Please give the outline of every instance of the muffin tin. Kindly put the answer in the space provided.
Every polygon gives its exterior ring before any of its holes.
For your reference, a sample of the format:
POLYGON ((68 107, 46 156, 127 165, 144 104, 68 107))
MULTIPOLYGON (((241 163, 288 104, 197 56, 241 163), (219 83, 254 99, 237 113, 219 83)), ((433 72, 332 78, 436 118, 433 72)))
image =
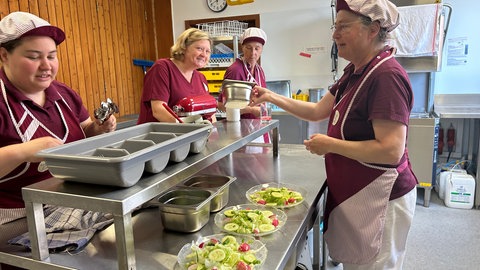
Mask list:
POLYGON ((183 232, 195 232, 202 228, 208 221, 211 212, 218 212, 228 203, 229 197, 229 185, 237 178, 229 176, 200 174, 191 177, 163 193, 150 202, 148 206, 158 206, 161 215, 162 223, 165 229, 183 232))
POLYGON ((159 173, 167 166, 168 162, 181 162, 191 153, 196 154, 204 150, 212 126, 204 124, 147 123, 69 143, 56 147, 40 151, 37 155, 43 157, 51 174, 58 178, 70 181, 125 187, 131 186, 138 182, 144 172, 159 173))

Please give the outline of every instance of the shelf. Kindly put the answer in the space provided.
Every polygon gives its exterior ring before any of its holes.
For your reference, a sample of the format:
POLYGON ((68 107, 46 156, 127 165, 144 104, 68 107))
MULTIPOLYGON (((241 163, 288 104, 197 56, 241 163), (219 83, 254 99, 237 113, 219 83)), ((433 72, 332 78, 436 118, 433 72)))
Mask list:
POLYGON ((278 132, 279 122, 275 119, 266 124, 258 120, 245 119, 238 122, 219 121, 215 123, 205 150, 200 153, 188 157, 182 162, 168 166, 161 173, 143 176, 136 185, 128 188, 123 188, 104 186, 95 186, 76 183, 65 183, 61 180, 52 178, 26 187, 22 190, 27 212, 28 227, 32 244, 32 258, 40 263, 49 260, 49 255, 45 229, 42 204, 49 204, 76 208, 113 214, 116 239, 117 256, 119 269, 135 269, 136 264, 132 225, 132 213, 135 209, 164 191, 242 147, 267 132, 273 131, 273 156, 278 157, 278 132))

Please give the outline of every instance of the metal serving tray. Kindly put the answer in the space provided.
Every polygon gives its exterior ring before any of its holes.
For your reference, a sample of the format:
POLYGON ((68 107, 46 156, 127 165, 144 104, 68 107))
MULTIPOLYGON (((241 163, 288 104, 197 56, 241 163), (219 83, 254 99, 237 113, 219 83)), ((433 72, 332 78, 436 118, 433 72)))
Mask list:
POLYGON ((200 230, 209 221, 212 193, 207 190, 182 188, 172 188, 158 197, 157 201, 163 226, 165 229, 182 232, 194 232, 200 230))
POLYGON ((138 182, 144 172, 157 173, 163 170, 169 161, 180 162, 184 160, 189 153, 198 153, 203 151, 212 126, 203 124, 151 123, 143 124, 65 144, 60 146, 40 151, 37 155, 43 157, 52 175, 58 178, 70 181, 125 187, 131 186, 138 182))
POLYGON ((236 180, 236 177, 223 175, 218 175, 202 174, 200 175, 196 175, 189 178, 181 183, 176 187, 187 187, 193 189, 209 190, 214 195, 211 200, 210 212, 217 212, 221 210, 228 202, 229 198, 229 187, 232 182, 236 180))

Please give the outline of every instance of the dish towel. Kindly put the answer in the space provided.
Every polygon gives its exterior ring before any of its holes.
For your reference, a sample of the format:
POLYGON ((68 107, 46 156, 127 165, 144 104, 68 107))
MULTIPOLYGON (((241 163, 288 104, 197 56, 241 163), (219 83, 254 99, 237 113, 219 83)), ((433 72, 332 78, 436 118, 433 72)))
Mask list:
POLYGON ((395 30, 390 33, 392 39, 388 43, 397 49, 396 56, 401 57, 437 56, 438 54, 440 42, 440 29, 439 20, 442 9, 442 4, 429 4, 425 5, 418 5, 398 7, 400 24, 395 30))
MULTIPOLYGON (((55 206, 48 206, 44 208, 46 234, 47 232, 47 241, 50 252, 69 250, 67 251, 78 251, 88 244, 96 231, 100 230, 113 223, 113 215, 79 209, 55 206)), ((31 244, 28 232, 27 232, 8 241, 9 244, 20 245, 31 248, 31 244)))

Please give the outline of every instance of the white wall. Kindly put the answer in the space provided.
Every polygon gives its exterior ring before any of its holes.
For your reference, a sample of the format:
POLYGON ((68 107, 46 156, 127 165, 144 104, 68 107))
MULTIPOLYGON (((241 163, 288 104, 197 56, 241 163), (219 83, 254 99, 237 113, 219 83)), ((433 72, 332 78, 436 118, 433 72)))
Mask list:
MULTIPOLYGON (((330 49, 332 44, 330 31, 331 21, 331 0, 257 0, 253 3, 236 6, 230 6, 224 11, 220 13, 211 12, 207 7, 205 0, 172 0, 172 13, 175 39, 184 29, 184 21, 188 20, 256 14, 260 14, 261 27, 267 32, 268 39, 262 58, 262 65, 266 71, 267 80, 275 80, 290 79, 292 83, 292 90, 301 89, 305 91, 309 88, 326 87, 334 81, 331 71, 330 49), (299 52, 309 48, 319 49, 319 53, 307 58, 299 56, 299 52)), ((480 6, 476 0, 444 0, 445 4, 453 5, 453 12, 446 39, 466 37, 469 47, 466 65, 453 66, 447 65, 448 49, 444 50, 443 55, 442 70, 435 74, 434 85, 434 94, 459 93, 480 93, 480 79, 478 65, 480 61, 480 36, 475 29, 477 23, 477 11, 480 6)), ((341 58, 338 73, 341 76, 345 61, 341 58)), ((449 46, 447 40, 445 47, 449 46)))
MULTIPOLYGON (((257 0, 253 3, 236 6, 228 6, 226 10, 220 13, 211 12, 208 8, 205 0, 172 0, 173 25, 175 37, 179 35, 184 29, 184 21, 187 20, 258 14, 260 15, 260 26, 267 34, 268 38, 262 57, 262 65, 265 71, 267 80, 291 80, 292 91, 300 89, 307 92, 309 88, 326 87, 334 81, 331 70, 330 50, 332 44, 330 28, 332 23, 331 14, 330 0, 257 0), (302 57, 298 53, 316 48, 317 52, 310 58, 302 57)), ((340 61, 340 74, 346 62, 340 61)))

